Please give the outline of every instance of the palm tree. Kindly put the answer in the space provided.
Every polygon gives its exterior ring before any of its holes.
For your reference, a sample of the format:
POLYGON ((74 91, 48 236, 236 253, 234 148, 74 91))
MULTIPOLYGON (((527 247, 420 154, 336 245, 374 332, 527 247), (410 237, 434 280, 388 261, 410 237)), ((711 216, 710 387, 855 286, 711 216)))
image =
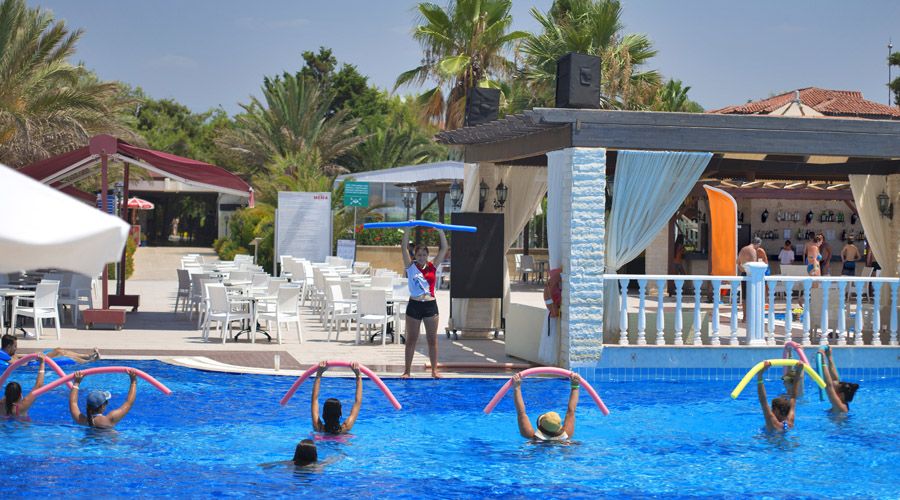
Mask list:
POLYGON ((337 158, 363 141, 365 137, 357 134, 355 130, 359 120, 349 118, 346 109, 329 114, 332 98, 321 89, 320 85, 303 76, 286 73, 277 78, 264 80, 262 101, 253 96, 249 104, 241 104, 243 113, 235 117, 235 127, 224 132, 217 142, 225 149, 239 153, 252 176, 266 176, 274 167, 274 173, 292 175, 297 172, 293 167, 299 164, 308 165, 323 169, 337 158))
POLYGON ((601 86, 603 107, 622 109, 643 109, 653 102, 660 82, 660 74, 653 70, 641 70, 657 53, 648 37, 642 34, 622 34, 624 27, 621 21, 622 7, 618 0, 556 0, 546 15, 533 7, 531 12, 542 28, 541 34, 530 35, 523 41, 520 49, 525 56, 524 77, 532 87, 530 104, 547 106, 553 104, 553 92, 555 85, 556 63, 560 57, 570 52, 575 52, 599 56, 602 60, 601 86))
POLYGON ((368 138, 350 153, 346 166, 353 172, 367 171, 406 165, 414 165, 446 157, 446 148, 437 144, 428 136, 422 133, 420 129, 395 117, 387 122, 376 126, 372 132, 366 134, 368 138))
POLYGON ((70 64, 68 60, 75 50, 76 43, 82 34, 81 30, 69 31, 63 21, 55 21, 51 12, 40 9, 28 9, 23 0, 4 0, 0 6, 0 162, 20 166, 83 145, 91 135, 102 132, 126 133, 122 123, 124 110, 133 108, 135 101, 126 96, 120 84, 100 81, 84 67, 70 64))
POLYGON ((688 98, 688 93, 691 88, 690 86, 684 86, 681 80, 672 79, 658 89, 656 102, 652 106, 653 110, 659 111, 680 112, 703 112, 703 108, 697 103, 688 98))
POLYGON ((435 81, 437 85, 420 96, 420 100, 425 104, 425 113, 428 118, 448 129, 456 128, 462 125, 466 90, 476 86, 486 86, 498 88, 497 78, 512 74, 515 65, 502 54, 514 41, 529 36, 525 31, 508 32, 512 22, 510 11, 512 5, 511 0, 454 0, 445 9, 433 3, 418 3, 422 24, 415 27, 413 34, 425 53, 421 65, 403 73, 396 80, 395 89, 405 85, 415 84, 421 85, 430 80, 435 81))

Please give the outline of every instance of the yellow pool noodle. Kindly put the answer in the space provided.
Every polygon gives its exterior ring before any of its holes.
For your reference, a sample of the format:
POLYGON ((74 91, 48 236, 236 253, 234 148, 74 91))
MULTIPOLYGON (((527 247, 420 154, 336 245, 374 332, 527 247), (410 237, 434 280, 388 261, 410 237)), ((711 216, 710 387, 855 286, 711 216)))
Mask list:
MULTIPOLYGON (((755 375, 763 369, 765 361, 762 361, 753 366, 747 373, 731 393, 731 398, 736 399, 753 377, 755 375)), ((820 388, 825 388, 825 383, 819 375, 807 364, 803 364, 804 373, 805 371, 820 388)), ((802 363, 797 359, 769 359, 770 366, 792 366, 802 363)))

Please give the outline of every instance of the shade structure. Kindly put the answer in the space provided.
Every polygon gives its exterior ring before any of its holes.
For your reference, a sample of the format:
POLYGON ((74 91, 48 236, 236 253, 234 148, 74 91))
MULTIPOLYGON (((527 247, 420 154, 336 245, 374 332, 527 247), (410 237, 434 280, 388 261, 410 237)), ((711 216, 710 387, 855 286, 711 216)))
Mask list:
POLYGON ((130 197, 127 203, 127 209, 146 210, 153 210, 156 206, 151 202, 135 197, 130 197))
POLYGON ((120 219, 80 202, 53 188, 40 183, 4 165, 0 165, 0 272, 11 272, 42 268, 56 268, 95 276, 100 273, 106 263, 117 261, 121 257, 130 226, 120 219))

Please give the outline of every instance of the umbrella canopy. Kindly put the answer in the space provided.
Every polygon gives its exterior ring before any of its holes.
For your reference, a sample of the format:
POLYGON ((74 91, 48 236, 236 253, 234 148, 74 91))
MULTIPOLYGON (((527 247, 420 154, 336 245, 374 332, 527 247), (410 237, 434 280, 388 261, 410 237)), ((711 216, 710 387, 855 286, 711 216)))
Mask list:
POLYGON ((56 268, 95 276, 101 272, 105 263, 118 261, 121 257, 130 226, 120 219, 78 201, 67 195, 0 164, 0 273, 42 268, 56 268))
POLYGON ((144 210, 152 210, 155 208, 154 204, 148 201, 135 197, 131 197, 127 203, 127 208, 131 209, 144 210))

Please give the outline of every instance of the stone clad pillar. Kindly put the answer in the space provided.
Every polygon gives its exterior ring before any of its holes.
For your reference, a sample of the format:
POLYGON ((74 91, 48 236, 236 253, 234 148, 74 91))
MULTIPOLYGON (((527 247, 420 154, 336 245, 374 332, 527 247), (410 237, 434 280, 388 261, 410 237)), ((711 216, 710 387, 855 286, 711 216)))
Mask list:
POLYGON ((560 259, 563 270, 562 326, 560 363, 565 367, 593 367, 599 362, 603 347, 603 280, 605 252, 605 226, 606 150, 602 148, 569 148, 549 153, 548 169, 554 169, 553 175, 560 174, 564 176, 559 192, 550 192, 548 196, 561 196, 562 225, 560 233, 561 252, 560 259))

